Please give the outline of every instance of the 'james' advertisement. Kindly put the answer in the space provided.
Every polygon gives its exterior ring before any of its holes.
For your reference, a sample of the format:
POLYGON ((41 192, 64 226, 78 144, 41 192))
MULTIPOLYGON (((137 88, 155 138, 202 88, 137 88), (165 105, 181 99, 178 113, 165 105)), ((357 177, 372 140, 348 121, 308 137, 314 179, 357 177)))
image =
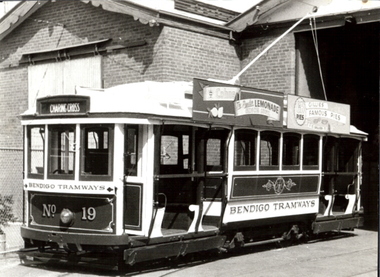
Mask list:
POLYGON ((288 128, 331 133, 349 134, 350 130, 350 106, 348 105, 314 99, 291 95, 288 95, 288 118, 287 122, 288 128))

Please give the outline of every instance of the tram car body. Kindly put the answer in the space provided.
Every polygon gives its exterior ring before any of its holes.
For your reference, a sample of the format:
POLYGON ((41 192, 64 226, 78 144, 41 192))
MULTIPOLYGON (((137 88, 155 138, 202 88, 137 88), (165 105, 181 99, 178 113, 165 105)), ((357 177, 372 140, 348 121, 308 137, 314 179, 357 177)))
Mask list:
POLYGON ((147 82, 130 84, 99 90, 77 87, 75 95, 61 95, 41 98, 21 116, 24 129, 24 171, 25 225, 20 229, 26 248, 37 247, 40 252, 94 253, 111 252, 119 255, 122 264, 131 264, 161 258, 176 257, 195 252, 216 249, 229 249, 258 242, 355 228, 363 224, 360 196, 362 178, 361 171, 361 145, 367 135, 350 125, 350 106, 341 104, 199 79, 192 82, 147 82))

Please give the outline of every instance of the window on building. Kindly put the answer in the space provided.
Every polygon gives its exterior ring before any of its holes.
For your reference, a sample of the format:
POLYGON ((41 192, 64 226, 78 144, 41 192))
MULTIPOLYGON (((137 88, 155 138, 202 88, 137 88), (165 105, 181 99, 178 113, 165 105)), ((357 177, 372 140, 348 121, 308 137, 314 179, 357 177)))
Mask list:
POLYGON ((52 179, 65 178, 70 179, 74 178, 75 147, 75 125, 54 125, 49 127, 48 160, 48 177, 52 179))
POLYGON ((255 170, 256 160, 256 149, 257 131, 253 130, 236 130, 235 135, 235 142, 234 161, 234 165, 236 170, 255 170))
POLYGON ((45 126, 31 126, 33 127, 28 127, 27 131, 28 149, 28 168, 27 173, 28 171, 28 177, 33 178, 43 178, 44 170, 44 154, 45 130, 45 126))
POLYGON ((271 131, 264 131, 260 132, 260 164, 259 166, 260 170, 278 170, 279 168, 279 147, 280 133, 271 131))
POLYGON ((82 135, 83 145, 81 161, 81 180, 110 180, 112 176, 113 142, 113 126, 107 125, 105 126, 84 126, 82 129, 82 135))

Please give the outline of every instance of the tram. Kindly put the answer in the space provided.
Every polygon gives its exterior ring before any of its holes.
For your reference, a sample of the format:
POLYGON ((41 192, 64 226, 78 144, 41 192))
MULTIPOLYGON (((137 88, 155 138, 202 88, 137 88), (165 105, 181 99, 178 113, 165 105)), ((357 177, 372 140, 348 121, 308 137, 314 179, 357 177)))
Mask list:
POLYGON ((24 183, 25 223, 20 230, 27 249, 34 247, 39 254, 54 253, 55 257, 74 253, 79 258, 89 253, 115 253, 123 266, 162 258, 179 257, 191 253, 209 250, 227 250, 256 243, 293 238, 332 231, 351 230, 363 225, 363 211, 361 207, 362 164, 361 147, 367 134, 350 125, 350 109, 349 105, 195 78, 192 82, 146 82, 127 84, 101 90, 77 87, 74 95, 57 95, 40 98, 21 116, 24 133, 24 183))

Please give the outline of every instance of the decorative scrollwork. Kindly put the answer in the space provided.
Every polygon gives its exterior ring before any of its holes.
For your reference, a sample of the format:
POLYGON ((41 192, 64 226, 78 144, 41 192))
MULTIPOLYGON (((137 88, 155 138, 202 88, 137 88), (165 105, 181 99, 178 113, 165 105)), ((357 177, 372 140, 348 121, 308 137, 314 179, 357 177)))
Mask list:
POLYGON ((295 183, 290 179, 287 181, 284 180, 284 178, 280 177, 274 182, 268 179, 268 181, 265 185, 261 186, 268 191, 270 191, 272 188, 277 196, 278 195, 281 194, 284 190, 285 189, 289 191, 290 191, 293 186, 296 186, 296 183, 295 183))

